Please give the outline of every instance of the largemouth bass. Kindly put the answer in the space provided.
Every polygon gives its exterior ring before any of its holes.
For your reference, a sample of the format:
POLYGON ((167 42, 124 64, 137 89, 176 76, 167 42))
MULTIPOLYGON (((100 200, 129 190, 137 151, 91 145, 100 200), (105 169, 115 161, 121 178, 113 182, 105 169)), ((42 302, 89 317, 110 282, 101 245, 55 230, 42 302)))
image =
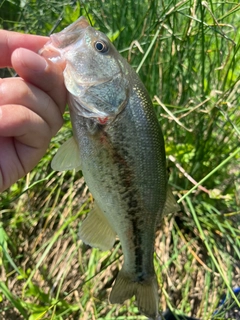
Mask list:
MULTIPOLYGON (((76 168, 81 168, 86 182, 95 200, 95 206, 81 225, 79 233, 82 240, 91 246, 106 250, 110 249, 114 244, 117 235, 121 242, 124 258, 124 262, 113 286, 110 296, 110 303, 121 303, 135 295, 139 310, 147 316, 154 319, 158 318, 158 287, 153 262, 155 235, 156 227, 164 212, 170 211, 170 201, 166 201, 167 193, 167 185, 165 151, 163 136, 149 96, 144 86, 135 72, 127 62, 118 52, 105 35, 91 27, 85 18, 82 17, 59 33, 51 35, 50 40, 41 51, 42 55, 55 62, 65 62, 64 77, 65 84, 68 91, 68 100, 73 130, 73 138, 62 145, 52 162, 53 169, 61 171, 76 168)), ((169 191, 169 199, 173 199, 169 191)))

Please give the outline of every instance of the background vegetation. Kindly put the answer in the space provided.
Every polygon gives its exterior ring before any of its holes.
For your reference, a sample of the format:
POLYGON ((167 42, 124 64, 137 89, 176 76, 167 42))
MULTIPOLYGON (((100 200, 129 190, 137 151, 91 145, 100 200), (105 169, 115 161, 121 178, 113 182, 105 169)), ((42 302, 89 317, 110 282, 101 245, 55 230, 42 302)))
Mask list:
MULTIPOLYGON (((236 315, 229 315, 228 310, 221 310, 213 315, 224 292, 237 304, 237 298, 230 289, 240 284, 240 161, 240 51, 240 1, 160 0, 94 0, 90 1, 56 0, 0 0, 0 28, 28 33, 46 35, 59 31, 82 15, 88 16, 94 26, 107 33, 118 49, 138 72, 153 99, 154 105, 165 136, 168 161, 171 172, 170 181, 181 206, 181 211, 174 215, 165 217, 157 232, 155 264, 160 288, 160 306, 163 311, 167 308, 177 313, 183 313, 205 319, 236 319, 236 315)), ((61 173, 53 172, 50 167, 52 157, 61 143, 71 134, 69 115, 65 113, 65 126, 53 140, 46 155, 32 172, 0 195, 0 263, 1 267, 0 296, 1 319, 144 319, 139 313, 132 300, 120 306, 108 304, 108 294, 122 260, 121 248, 118 241, 111 252, 101 252, 86 246, 78 240, 77 229, 93 201, 81 173, 69 172, 61 173)), ((13 70, 1 70, 0 76, 14 75, 13 70)))

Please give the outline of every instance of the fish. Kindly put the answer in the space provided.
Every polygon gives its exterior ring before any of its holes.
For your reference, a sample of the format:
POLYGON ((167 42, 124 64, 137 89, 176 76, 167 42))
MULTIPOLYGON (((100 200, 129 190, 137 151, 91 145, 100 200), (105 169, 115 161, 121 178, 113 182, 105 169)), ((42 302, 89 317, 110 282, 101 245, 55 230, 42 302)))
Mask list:
POLYGON ((81 169, 87 185, 94 198, 94 206, 80 226, 79 235, 84 243, 102 250, 111 250, 118 236, 122 247, 124 262, 113 285, 109 298, 110 302, 122 304, 125 300, 135 297, 139 311, 151 319, 157 319, 159 314, 159 306, 158 285, 153 262, 154 253, 155 233, 163 215, 177 210, 176 202, 168 186, 164 138, 148 92, 136 72, 118 52, 106 35, 92 27, 84 16, 79 19, 58 33, 52 34, 49 41, 42 49, 40 54, 53 62, 65 64, 63 73, 65 85, 68 92, 68 102, 73 132, 73 137, 61 146, 52 161, 52 169, 59 171, 81 169))

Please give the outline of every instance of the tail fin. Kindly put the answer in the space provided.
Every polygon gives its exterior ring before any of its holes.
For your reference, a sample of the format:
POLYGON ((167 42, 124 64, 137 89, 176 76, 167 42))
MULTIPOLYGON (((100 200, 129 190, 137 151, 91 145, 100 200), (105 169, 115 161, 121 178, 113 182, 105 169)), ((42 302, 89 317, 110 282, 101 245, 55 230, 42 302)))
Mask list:
POLYGON ((135 295, 139 311, 148 317, 152 319, 157 319, 158 315, 159 315, 158 310, 158 287, 157 282, 155 276, 149 279, 139 282, 133 281, 129 275, 125 271, 121 270, 118 275, 116 280, 113 286, 111 294, 109 299, 111 303, 117 303, 122 304, 126 300, 130 298, 135 295))

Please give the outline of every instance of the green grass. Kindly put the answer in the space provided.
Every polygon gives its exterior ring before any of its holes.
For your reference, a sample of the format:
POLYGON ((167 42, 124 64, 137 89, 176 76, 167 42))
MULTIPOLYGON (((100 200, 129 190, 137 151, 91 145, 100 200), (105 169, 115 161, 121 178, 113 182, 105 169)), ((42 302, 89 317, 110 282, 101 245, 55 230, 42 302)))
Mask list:
MULTIPOLYGON (((69 1, 27 1, 0 1, 0 27, 8 30, 45 35, 59 31, 82 15, 87 15, 95 27, 108 34, 118 49, 139 73, 151 96, 165 136, 168 164, 171 169, 170 182, 181 205, 181 211, 173 216, 165 217, 157 232, 155 263, 160 289, 160 308, 195 316, 204 319, 210 319, 219 302, 221 295, 225 292, 236 300, 231 288, 239 284, 240 264, 240 166, 239 162, 240 152, 239 144, 240 130, 240 32, 240 6, 238 1, 146 1, 69 1)), ((119 243, 109 252, 101 252, 86 246, 78 240, 77 232, 79 224, 85 216, 93 201, 84 182, 81 172, 52 173, 50 162, 62 140, 66 140, 70 133, 69 114, 65 113, 65 125, 52 141, 47 153, 34 170, 0 195, 0 260, 1 270, 0 293, 0 311, 2 319, 145 319, 139 313, 132 300, 122 305, 109 305, 108 297, 112 283, 122 262, 122 255, 119 243)), ((10 70, 0 70, 1 77, 14 73, 10 70)), ((215 319, 225 319, 222 311, 215 319)))

